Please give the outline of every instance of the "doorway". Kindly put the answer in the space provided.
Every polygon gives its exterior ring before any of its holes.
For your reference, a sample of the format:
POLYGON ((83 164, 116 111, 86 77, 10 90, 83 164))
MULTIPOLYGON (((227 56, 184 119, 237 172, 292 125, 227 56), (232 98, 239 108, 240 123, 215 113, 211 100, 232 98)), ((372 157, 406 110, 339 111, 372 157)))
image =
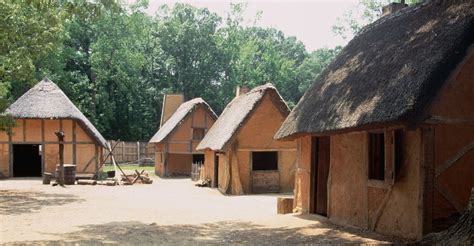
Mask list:
POLYGON ((329 172, 330 158, 330 137, 327 136, 323 137, 312 137, 311 156, 311 176, 310 199, 310 212, 313 213, 325 216, 327 216, 327 203, 328 197, 327 184, 329 172))
POLYGON ((214 175, 212 185, 213 188, 218 188, 218 182, 219 162, 219 157, 217 153, 214 153, 214 175))
POLYGON ((25 144, 13 144, 13 177, 41 177, 42 169, 42 164, 40 150, 41 145, 25 144))

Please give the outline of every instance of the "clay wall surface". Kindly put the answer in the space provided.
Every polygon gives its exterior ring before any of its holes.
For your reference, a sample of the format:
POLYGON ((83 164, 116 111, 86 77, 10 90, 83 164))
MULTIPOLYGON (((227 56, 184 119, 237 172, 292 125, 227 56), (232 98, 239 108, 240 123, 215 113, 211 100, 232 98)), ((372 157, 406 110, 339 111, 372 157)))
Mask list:
POLYGON ((431 110, 431 115, 436 118, 438 118, 442 121, 447 120, 454 123, 466 122, 472 124, 474 123, 474 83, 473 85, 474 77, 474 48, 470 53, 453 73, 453 74, 449 80, 444 86, 434 102, 433 102, 431 110))
POLYGON ((471 188, 474 187, 474 126, 470 125, 438 125, 434 127, 434 154, 435 182, 433 212, 433 219, 441 223, 445 220, 449 220, 451 216, 462 213, 469 201, 471 188))
POLYGON ((190 175, 192 166, 191 167, 192 159, 192 155, 188 154, 175 154, 169 153, 167 156, 167 175, 174 176, 186 175, 190 175))
MULTIPOLYGON (((43 172, 54 172, 56 166, 59 162, 59 152, 58 139, 54 132, 62 131, 65 133, 64 144, 64 164, 77 164, 76 171, 81 173, 89 162, 90 163, 85 172, 94 173, 102 157, 102 147, 97 146, 95 142, 82 128, 82 126, 73 120, 67 119, 58 120, 36 119, 16 119, 16 125, 12 130, 11 144, 42 144, 43 172)), ((9 138, 6 132, 0 132, 0 171, 3 176, 10 176, 12 171, 10 168, 10 155, 9 138)))
POLYGON ((294 187, 294 174, 296 154, 296 141, 283 142, 275 140, 273 137, 276 132, 285 118, 272 101, 271 97, 267 94, 262 100, 250 117, 245 123, 240 130, 234 141, 236 145, 236 152, 233 156, 233 161, 237 161, 238 171, 239 176, 237 181, 233 182, 234 184, 240 180, 240 184, 244 193, 252 193, 252 174, 251 155, 252 151, 278 151, 279 172, 280 172, 279 178, 280 190, 285 192, 292 191, 294 187))

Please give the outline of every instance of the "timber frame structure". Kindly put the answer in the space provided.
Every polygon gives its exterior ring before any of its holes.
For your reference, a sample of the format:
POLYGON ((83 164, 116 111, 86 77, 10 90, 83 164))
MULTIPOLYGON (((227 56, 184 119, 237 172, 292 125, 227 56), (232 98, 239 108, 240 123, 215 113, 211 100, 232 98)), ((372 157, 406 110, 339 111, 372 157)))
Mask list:
POLYGON ((155 144, 155 172, 159 177, 176 176, 187 176, 191 174, 192 164, 194 162, 204 163, 204 152, 195 149, 198 144, 216 120, 217 116, 210 106, 201 98, 196 98, 183 103, 173 99, 185 98, 180 95, 175 94, 171 95, 165 95, 162 117, 161 126, 149 142, 155 144))
POLYGON ((88 173, 92 174, 97 172, 102 158, 103 149, 106 145, 106 141, 95 128, 58 87, 57 85, 45 78, 16 101, 7 109, 7 113, 13 116, 17 124, 8 132, 0 132, 0 174, 5 177, 26 176, 41 176, 45 172, 53 173, 59 161, 58 152, 58 142, 55 132, 65 132, 65 163, 77 165, 77 172, 88 173), (33 174, 29 169, 36 169, 33 174), (15 155, 15 151, 21 152, 15 155), (20 169, 24 171, 18 173, 20 169))
POLYGON ((353 225, 397 237, 419 240, 429 232, 444 230, 455 222, 469 202, 471 190, 474 185, 474 96, 474 3, 467 1, 427 1, 383 16, 368 26, 348 44, 306 92, 275 135, 279 140, 298 140, 298 149, 294 209, 300 212, 320 214, 337 223, 353 225))
POLYGON ((270 83, 253 88, 249 93, 246 89, 237 88, 236 97, 228 104, 219 118, 196 148, 200 150, 204 150, 205 154, 204 176, 212 181, 212 187, 217 188, 224 194, 243 195, 241 194, 261 193, 292 192, 294 185, 294 179, 296 148, 296 141, 284 142, 276 141, 273 136, 289 112, 289 108, 274 86, 270 83))

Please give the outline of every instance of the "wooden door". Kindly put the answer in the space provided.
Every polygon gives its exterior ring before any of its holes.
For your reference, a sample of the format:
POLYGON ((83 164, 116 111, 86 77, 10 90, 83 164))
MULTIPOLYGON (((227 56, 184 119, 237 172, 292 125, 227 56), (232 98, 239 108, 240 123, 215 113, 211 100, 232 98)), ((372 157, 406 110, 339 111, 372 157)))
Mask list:
POLYGON ((312 140, 312 144, 311 173, 312 177, 311 182, 311 200, 310 209, 312 213, 321 214, 319 215, 327 216, 327 184, 329 171, 330 155, 330 137, 314 137, 312 140))

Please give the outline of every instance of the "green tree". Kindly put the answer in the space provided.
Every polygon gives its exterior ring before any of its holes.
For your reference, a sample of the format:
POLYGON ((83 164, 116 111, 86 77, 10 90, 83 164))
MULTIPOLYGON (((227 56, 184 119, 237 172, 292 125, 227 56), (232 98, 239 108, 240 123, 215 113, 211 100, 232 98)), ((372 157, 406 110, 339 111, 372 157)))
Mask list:
MULTIPOLYGON (((338 35, 345 39, 350 38, 357 34, 363 27, 373 22, 379 18, 382 14, 382 8, 390 3, 395 2, 392 0, 359 0, 359 3, 353 8, 344 13, 342 17, 338 18, 336 22, 332 27, 333 32, 338 35)), ((409 5, 413 5, 418 3, 422 0, 408 0, 404 1, 409 5)))
POLYGON ((31 1, 0 1, 0 18, 3 22, 0 26, 0 64, 0 97, 6 98, 11 97, 16 98, 25 92, 35 81, 36 64, 40 63, 47 54, 56 52, 62 41, 63 33, 62 18, 64 14, 62 6, 57 1, 45 1, 33 0, 31 1))

